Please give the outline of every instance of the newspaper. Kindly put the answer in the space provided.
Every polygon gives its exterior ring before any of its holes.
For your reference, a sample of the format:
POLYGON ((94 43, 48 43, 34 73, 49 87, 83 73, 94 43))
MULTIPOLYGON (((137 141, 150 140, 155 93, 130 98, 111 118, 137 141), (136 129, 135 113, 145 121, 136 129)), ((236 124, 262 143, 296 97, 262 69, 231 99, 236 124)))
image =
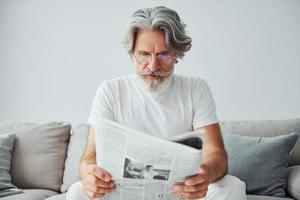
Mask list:
POLYGON ((116 190, 104 196, 102 199, 109 200, 177 200, 178 198, 173 194, 172 189, 174 184, 184 182, 187 177, 197 174, 199 170, 201 159, 201 150, 196 149, 185 145, 173 142, 178 139, 181 140, 190 135, 198 135, 197 133, 187 134, 182 134, 183 136, 178 137, 171 141, 147 134, 121 125, 105 119, 102 119, 97 122, 95 129, 96 159, 97 165, 111 174, 116 186, 116 190))

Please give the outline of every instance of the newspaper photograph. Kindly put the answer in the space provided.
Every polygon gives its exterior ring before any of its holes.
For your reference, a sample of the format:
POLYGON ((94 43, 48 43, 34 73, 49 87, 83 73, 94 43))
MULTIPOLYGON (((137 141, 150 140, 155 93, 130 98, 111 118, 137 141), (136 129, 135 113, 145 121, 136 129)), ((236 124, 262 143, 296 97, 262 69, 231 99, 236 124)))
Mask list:
MULTIPOLYGON (((97 165, 107 171, 112 177, 116 185, 116 190, 106 195, 101 199, 110 200, 164 200, 179 199, 173 194, 172 189, 174 184, 184 182, 186 178, 197 174, 199 170, 201 161, 201 149, 188 146, 181 142, 177 143, 177 139, 182 141, 190 135, 184 133, 178 138, 167 140, 123 126, 110 120, 102 119, 96 123, 95 130, 96 159, 97 165)), ((193 138, 193 142, 198 133, 192 133, 193 138)))

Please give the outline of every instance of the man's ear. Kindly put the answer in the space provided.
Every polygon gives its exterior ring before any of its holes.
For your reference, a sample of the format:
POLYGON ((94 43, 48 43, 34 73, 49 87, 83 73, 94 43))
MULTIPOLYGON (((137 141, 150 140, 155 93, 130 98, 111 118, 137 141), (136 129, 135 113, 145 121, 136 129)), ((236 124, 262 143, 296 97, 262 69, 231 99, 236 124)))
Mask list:
POLYGON ((133 57, 132 53, 131 55, 130 53, 130 58, 132 62, 134 62, 133 57))

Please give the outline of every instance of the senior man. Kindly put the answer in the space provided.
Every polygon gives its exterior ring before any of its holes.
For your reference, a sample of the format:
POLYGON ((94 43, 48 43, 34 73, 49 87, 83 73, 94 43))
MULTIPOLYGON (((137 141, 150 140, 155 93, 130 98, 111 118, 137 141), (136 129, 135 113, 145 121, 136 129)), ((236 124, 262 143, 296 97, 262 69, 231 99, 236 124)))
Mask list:
MULTIPOLYGON (((186 35, 185 26, 178 15, 174 10, 162 6, 152 8, 140 9, 133 13, 124 42, 136 68, 135 74, 104 81, 98 88, 94 99, 88 122, 94 125, 98 118, 104 118, 112 120, 128 127, 161 137, 166 138, 178 135, 184 132, 202 128, 205 133, 203 148, 202 162, 197 175, 187 178, 184 183, 174 185, 173 190, 178 197, 184 199, 235 200, 246 200, 245 189, 245 184, 236 177, 226 175, 228 166, 227 157, 224 147, 216 114, 215 103, 207 83, 202 78, 188 77, 173 74, 175 64, 191 47, 191 38, 186 35)), ((72 185, 67 194, 69 200, 102 198, 105 194, 115 191, 114 181, 108 172, 96 165, 95 137, 92 125, 89 135, 85 153, 81 160, 80 169, 81 181, 72 185)))

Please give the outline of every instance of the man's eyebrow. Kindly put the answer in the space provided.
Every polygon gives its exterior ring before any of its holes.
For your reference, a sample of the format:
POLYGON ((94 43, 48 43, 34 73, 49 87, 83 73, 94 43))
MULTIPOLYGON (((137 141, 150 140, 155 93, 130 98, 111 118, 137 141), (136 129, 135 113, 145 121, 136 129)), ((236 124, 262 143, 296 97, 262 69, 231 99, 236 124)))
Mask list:
POLYGON ((164 50, 166 51, 162 51, 156 54, 166 54, 172 52, 168 50, 164 50))
MULTIPOLYGON (((166 51, 163 51, 156 53, 156 55, 161 54, 169 53, 172 51, 168 50, 164 50, 166 51)), ((145 53, 152 54, 148 51, 142 50, 138 50, 139 53, 145 53)))
POLYGON ((138 50, 138 52, 143 53, 147 53, 152 54, 150 52, 143 50, 138 50))

